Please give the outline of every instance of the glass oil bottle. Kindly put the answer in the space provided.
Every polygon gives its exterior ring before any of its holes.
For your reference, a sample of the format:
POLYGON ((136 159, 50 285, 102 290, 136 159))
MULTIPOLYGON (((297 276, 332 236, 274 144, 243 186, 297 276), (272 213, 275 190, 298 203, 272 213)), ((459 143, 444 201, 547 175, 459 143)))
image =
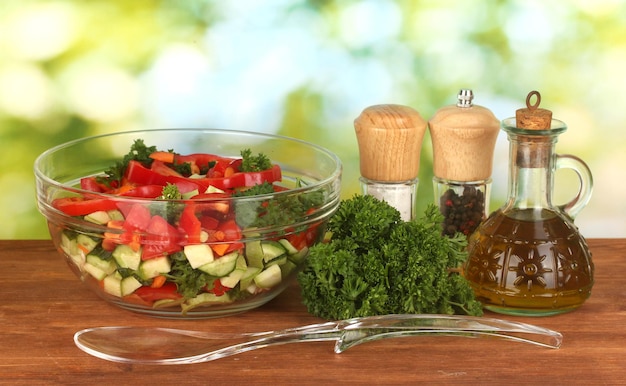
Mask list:
POLYGON ((507 133, 510 144, 508 197, 506 203, 487 218, 469 238, 468 259, 464 267, 464 274, 472 286, 478 298, 488 310, 505 314, 531 316, 543 316, 564 313, 580 307, 590 295, 594 281, 592 257, 585 240, 574 223, 574 218, 589 201, 592 189, 592 175, 587 165, 576 156, 556 154, 555 147, 558 136, 567 130, 566 123, 552 118, 551 111, 539 108, 541 99, 539 92, 533 91, 526 98, 526 107, 516 111, 516 117, 502 120, 502 129, 507 133), (562 168, 571 169, 579 176, 580 186, 573 199, 564 205, 558 206, 552 204, 555 171, 562 168), (536 96, 536 104, 529 103, 536 96))

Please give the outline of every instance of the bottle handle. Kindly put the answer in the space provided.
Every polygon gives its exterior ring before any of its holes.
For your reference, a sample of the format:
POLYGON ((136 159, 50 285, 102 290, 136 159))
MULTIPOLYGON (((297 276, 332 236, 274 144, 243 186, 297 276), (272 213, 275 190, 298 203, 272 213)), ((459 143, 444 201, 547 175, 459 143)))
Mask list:
POLYGON ((557 153, 556 158, 556 169, 571 169, 577 174, 580 184, 579 190, 574 198, 568 202, 558 207, 572 219, 574 219, 590 200, 593 186, 593 178, 590 170, 587 164, 581 159, 573 155, 566 154, 562 155, 557 153))

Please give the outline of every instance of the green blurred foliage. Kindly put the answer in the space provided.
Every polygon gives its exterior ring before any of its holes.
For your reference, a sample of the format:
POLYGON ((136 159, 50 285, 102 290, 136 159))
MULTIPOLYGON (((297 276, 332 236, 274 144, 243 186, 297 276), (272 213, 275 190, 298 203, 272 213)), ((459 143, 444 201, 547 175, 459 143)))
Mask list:
MULTIPOLYGON (((616 184, 626 138, 621 126, 626 120, 626 110, 620 107, 626 82, 622 69, 626 63, 626 3, 615 0, 552 2, 512 0, 465 1, 444 0, 291 1, 91 0, 11 0, 0 3, 0 182, 4 192, 0 196, 0 238, 48 238, 46 226, 35 205, 32 167, 35 157, 46 149, 77 137, 156 126, 189 126, 272 131, 320 144, 339 154, 344 164, 344 197, 358 192, 359 158, 352 122, 363 109, 371 104, 396 103, 413 106, 428 120, 440 107, 454 103, 459 88, 473 88, 477 104, 491 108, 500 119, 513 115, 531 89, 541 90, 543 103, 571 127, 558 146, 587 160, 596 175, 594 199, 578 226, 609 235, 626 235, 626 224, 620 215, 626 208, 610 206, 611 198, 626 193, 624 182, 616 184), (607 225, 599 231, 596 224, 607 225)), ((428 133, 424 139, 420 171, 419 208, 432 201, 432 157, 428 133)), ((495 160, 493 207, 502 202, 506 188, 506 139, 500 138, 495 160)), ((571 196, 569 188, 555 195, 561 199, 571 196)))

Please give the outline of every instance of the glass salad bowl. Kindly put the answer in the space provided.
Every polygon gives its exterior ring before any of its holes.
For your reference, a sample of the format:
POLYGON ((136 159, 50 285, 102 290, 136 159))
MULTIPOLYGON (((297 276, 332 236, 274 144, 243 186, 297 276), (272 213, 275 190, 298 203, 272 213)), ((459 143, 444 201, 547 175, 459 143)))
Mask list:
POLYGON ((47 220, 52 241, 72 270, 87 286, 105 300, 125 309, 158 317, 181 318, 205 318, 231 315, 261 306, 281 293, 294 279, 306 258, 310 247, 323 239, 327 222, 340 202, 341 162, 337 156, 324 148, 292 138, 251 132, 204 129, 157 129, 109 134, 75 140, 47 150, 36 159, 34 167, 38 207, 47 220))

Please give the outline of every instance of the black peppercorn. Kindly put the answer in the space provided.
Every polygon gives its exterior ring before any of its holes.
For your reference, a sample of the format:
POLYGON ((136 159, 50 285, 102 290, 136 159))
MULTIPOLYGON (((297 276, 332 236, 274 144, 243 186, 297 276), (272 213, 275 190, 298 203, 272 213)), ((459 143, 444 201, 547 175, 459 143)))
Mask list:
POLYGON ((451 236, 458 232, 469 235, 475 230, 484 218, 485 212, 485 197, 484 192, 472 186, 465 186, 460 197, 455 190, 451 189, 446 190, 440 198, 439 208, 444 217, 444 222, 442 225, 444 235, 451 236))

